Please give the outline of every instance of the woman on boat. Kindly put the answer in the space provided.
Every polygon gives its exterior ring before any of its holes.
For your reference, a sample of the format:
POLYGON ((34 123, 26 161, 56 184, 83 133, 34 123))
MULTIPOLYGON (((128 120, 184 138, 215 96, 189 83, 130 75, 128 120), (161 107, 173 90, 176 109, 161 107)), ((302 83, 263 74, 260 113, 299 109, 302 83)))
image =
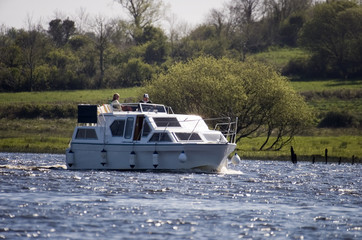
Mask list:
POLYGON ((121 109, 121 104, 119 103, 119 99, 120 95, 117 93, 116 92, 113 96, 112 103, 111 101, 111 106, 115 109, 121 109))

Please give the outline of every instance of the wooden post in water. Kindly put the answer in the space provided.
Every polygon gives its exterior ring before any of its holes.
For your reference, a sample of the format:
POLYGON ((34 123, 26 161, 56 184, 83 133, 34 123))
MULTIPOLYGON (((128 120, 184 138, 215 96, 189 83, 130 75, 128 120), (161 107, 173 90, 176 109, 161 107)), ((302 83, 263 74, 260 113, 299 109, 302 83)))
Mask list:
POLYGON ((326 147, 325 152, 325 162, 327 165, 328 161, 328 150, 326 147))
POLYGON ((293 147, 291 145, 291 159, 292 163, 296 164, 297 162, 297 156, 294 151, 293 147))
POLYGON ((355 156, 353 154, 352 159, 352 165, 353 165, 355 160, 355 156))
POLYGON ((338 164, 340 165, 342 160, 342 158, 340 156, 338 164))
POLYGON ((312 160, 312 164, 316 163, 315 162, 315 156, 313 156, 312 160))

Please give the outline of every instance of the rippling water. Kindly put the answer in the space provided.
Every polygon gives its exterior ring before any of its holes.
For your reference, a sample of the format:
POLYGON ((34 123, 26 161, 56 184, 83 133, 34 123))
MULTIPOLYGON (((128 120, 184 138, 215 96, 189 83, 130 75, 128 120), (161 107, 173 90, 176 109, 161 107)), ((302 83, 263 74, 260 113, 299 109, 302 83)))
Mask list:
POLYGON ((266 161, 242 161, 241 165, 232 167, 222 173, 168 172, 80 171, 65 170, 64 155, 0 153, 0 239, 24 239, 33 238, 56 239, 239 239, 362 239, 362 165, 340 164, 323 164, 299 163, 295 165, 288 162, 266 161))

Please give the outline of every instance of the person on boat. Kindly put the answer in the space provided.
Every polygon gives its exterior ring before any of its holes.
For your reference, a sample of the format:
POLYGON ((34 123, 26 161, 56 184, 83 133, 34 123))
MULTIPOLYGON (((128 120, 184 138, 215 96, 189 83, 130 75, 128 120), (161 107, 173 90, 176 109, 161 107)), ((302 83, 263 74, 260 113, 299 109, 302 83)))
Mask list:
POLYGON ((120 95, 117 93, 116 92, 113 96, 112 103, 111 101, 111 106, 115 109, 120 110, 121 108, 121 104, 119 103, 119 99, 120 95))
POLYGON ((149 96, 146 92, 143 96, 143 100, 139 101, 142 103, 152 103, 152 102, 149 98, 149 96))

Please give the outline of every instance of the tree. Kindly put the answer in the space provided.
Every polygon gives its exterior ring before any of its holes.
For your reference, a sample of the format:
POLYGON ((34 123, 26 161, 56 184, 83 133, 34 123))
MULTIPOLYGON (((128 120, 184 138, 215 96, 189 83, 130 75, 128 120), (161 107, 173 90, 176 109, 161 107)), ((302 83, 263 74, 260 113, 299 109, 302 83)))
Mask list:
POLYGON ((166 36, 162 30, 158 28, 151 26, 147 26, 144 30, 142 35, 140 35, 138 41, 139 45, 133 48, 140 48, 141 50, 144 61, 148 64, 161 64, 166 61, 167 57, 168 57, 169 49, 166 36))
POLYGON ((42 60, 46 53, 47 40, 45 34, 42 34, 39 30, 33 29, 28 31, 20 30, 16 40, 16 44, 20 47, 21 51, 21 60, 23 64, 26 77, 27 81, 27 91, 33 91, 34 71, 36 67, 42 60))
POLYGON ((103 81, 106 67, 105 66, 105 54, 106 50, 109 46, 110 41, 114 32, 114 25, 112 21, 106 22, 106 21, 103 17, 99 16, 95 20, 93 27, 95 34, 95 38, 94 40, 96 49, 98 50, 99 67, 100 73, 98 81, 97 88, 99 88, 103 87, 104 83, 103 81))
POLYGON ((75 26, 74 21, 67 19, 63 21, 60 19, 55 19, 49 22, 49 27, 48 32, 51 36, 57 47, 61 47, 65 45, 68 41, 71 35, 73 35, 75 31, 75 26))
POLYGON ((362 69, 361 59, 362 49, 362 8, 358 6, 354 3, 349 1, 338 1, 334 2, 316 5, 313 10, 311 19, 305 23, 301 31, 301 35, 299 40, 301 45, 314 54, 313 59, 320 59, 314 64, 326 66, 326 73, 346 78, 350 75, 361 73, 362 69))
MULTIPOLYGON (((268 45, 274 45, 282 43, 283 39, 287 33, 283 32, 285 27, 285 21, 294 14, 300 14, 308 9, 312 6, 312 0, 265 0, 263 4, 263 23, 266 25, 264 29, 265 34, 268 45)), ((298 27, 298 25, 291 24, 289 27, 298 27)), ((288 30, 297 31, 294 29, 290 29, 288 30)), ((294 34, 293 32, 289 34, 294 34)))
POLYGON ((261 8, 261 0, 237 0, 239 1, 230 2, 229 8, 230 8, 233 15, 234 15, 235 19, 238 24, 249 24, 253 22, 258 18, 260 18, 261 12, 260 14, 261 8))
POLYGON ((200 57, 185 63, 178 63, 172 66, 167 73, 163 73, 154 78, 146 87, 146 91, 150 93, 154 101, 164 103, 173 107, 176 112, 191 113, 197 113, 207 118, 225 116, 238 117, 238 136, 237 141, 254 133, 266 133, 267 137, 265 146, 273 132, 278 132, 277 140, 271 148, 280 148, 286 141, 304 128, 311 119, 311 115, 305 103, 289 84, 286 79, 282 77, 271 68, 256 62, 241 62, 224 58, 218 60, 211 57, 200 57))
POLYGON ((265 0, 264 4, 265 10, 264 10, 267 15, 273 18, 276 22, 280 23, 284 20, 286 19, 293 14, 307 9, 311 6, 313 1, 311 0, 265 0))
POLYGON ((167 32, 168 37, 170 46, 170 54, 172 57, 176 55, 177 46, 181 39, 187 35, 189 31, 189 26, 186 22, 180 21, 178 20, 176 15, 175 14, 171 14, 167 16, 166 15, 166 20, 169 25, 169 26, 166 32, 167 32))
POLYGON ((310 124, 312 119, 311 114, 308 109, 301 96, 296 93, 289 84, 286 84, 282 81, 277 83, 273 86, 275 92, 275 96, 278 96, 273 98, 273 105, 274 105, 268 115, 266 123, 266 138, 263 144, 261 145, 260 150, 267 149, 267 150, 274 149, 278 150, 280 149, 292 140, 294 136, 300 132, 300 130, 304 129, 310 124), (275 137, 271 144, 268 145, 271 139, 272 135, 276 136, 275 137), (300 114, 306 114, 302 116, 300 114))
POLYGON ((23 89, 23 77, 21 73, 22 60, 20 56, 21 56, 21 48, 16 44, 17 30, 13 28, 6 30, 0 32, 0 53, 1 51, 0 58, 0 91, 13 91, 17 89, 23 89))
POLYGON ((162 10, 163 9, 161 0, 115 0, 118 2, 127 10, 129 14, 132 18, 132 23, 134 27, 133 34, 135 39, 142 34, 144 28, 153 24, 160 19, 162 10))
POLYGON ((282 25, 281 23, 279 34, 280 34, 280 43, 283 45, 291 46, 292 47, 296 47, 297 45, 297 41, 299 32, 305 22, 304 15, 299 13, 297 14, 293 14, 283 21, 282 25))
POLYGON ((239 0, 237 1, 231 1, 228 6, 233 26, 231 27, 232 31, 232 34, 230 34, 232 41, 232 47, 238 51, 241 55, 241 59, 244 60, 247 53, 255 50, 255 46, 258 45, 260 36, 261 36, 259 31, 257 31, 257 24, 256 19, 260 18, 261 4, 261 0, 239 0))

